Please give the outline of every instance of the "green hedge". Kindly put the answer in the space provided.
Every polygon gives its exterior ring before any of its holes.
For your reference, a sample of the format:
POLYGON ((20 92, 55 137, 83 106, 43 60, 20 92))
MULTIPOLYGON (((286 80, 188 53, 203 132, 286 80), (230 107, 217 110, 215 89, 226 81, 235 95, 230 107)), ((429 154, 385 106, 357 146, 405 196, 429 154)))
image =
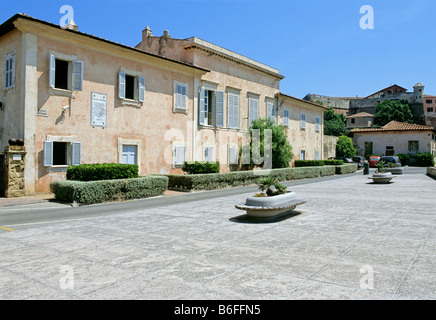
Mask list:
POLYGON ((427 152, 426 153, 410 154, 395 154, 397 155, 400 161, 403 166, 409 165, 414 166, 422 166, 420 167, 434 166, 435 164, 434 156, 431 153, 427 152))
POLYGON ((106 180, 121 179, 138 178, 138 165, 128 164, 104 163, 106 164, 84 164, 76 166, 70 166, 67 171, 66 176, 67 180, 84 181, 93 181, 106 180))
MULTIPOLYGON (((212 190, 230 187, 237 187, 253 185, 257 184, 258 180, 265 175, 255 174, 255 171, 236 171, 234 172, 227 172, 215 174, 179 175, 165 175, 169 178, 168 189, 197 190, 212 190)), ((289 181, 302 179, 319 177, 350 173, 357 171, 357 164, 346 164, 348 165, 336 166, 317 166, 292 168, 278 169, 272 169, 268 175, 273 177, 281 181, 289 181)))
POLYGON ((339 166, 344 164, 344 161, 342 160, 323 160, 325 166, 326 165, 330 165, 339 166))
POLYGON ((344 164, 340 166, 336 166, 336 174, 340 175, 341 174, 348 174, 356 172, 358 169, 358 164, 356 163, 351 163, 347 164, 344 164))
POLYGON ((148 176, 131 179, 125 179, 94 181, 85 182, 81 181, 55 181, 50 183, 50 189, 54 194, 56 199, 60 201, 70 203, 89 204, 120 200, 137 199, 160 195, 168 188, 168 178, 163 176, 148 176))
POLYGON ((215 173, 219 173, 220 169, 220 165, 219 162, 202 162, 197 161, 193 162, 184 162, 182 169, 185 172, 189 174, 200 174, 215 173))
POLYGON ((324 166, 324 161, 322 160, 295 160, 294 162, 294 166, 297 167, 302 167, 319 166, 324 166))

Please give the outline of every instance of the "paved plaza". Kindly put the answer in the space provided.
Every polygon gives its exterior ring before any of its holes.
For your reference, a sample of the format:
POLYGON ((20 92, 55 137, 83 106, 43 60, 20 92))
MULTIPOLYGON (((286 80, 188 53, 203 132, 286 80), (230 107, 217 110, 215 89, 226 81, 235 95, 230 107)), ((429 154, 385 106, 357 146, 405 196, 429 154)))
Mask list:
MULTIPOLYGON (((299 197, 307 199, 307 203, 300 206, 291 214, 275 220, 260 222, 248 219, 244 212, 234 207, 252 193, 253 188, 238 189, 234 193, 227 191, 201 193, 202 197, 196 201, 191 194, 170 196, 167 204, 151 205, 156 199, 139 200, 143 206, 131 211, 66 220, 53 221, 28 225, 3 225, 0 214, 0 290, 0 299, 186 299, 190 300, 229 299, 276 299, 281 300, 306 299, 436 299, 436 181, 426 176, 423 171, 415 172, 406 168, 406 172, 387 185, 374 184, 361 172, 334 179, 309 180, 287 183, 299 197)), ((35 208, 40 208, 56 205, 48 202, 35 204, 35 208)), ((89 206, 95 210, 99 205, 89 206)))

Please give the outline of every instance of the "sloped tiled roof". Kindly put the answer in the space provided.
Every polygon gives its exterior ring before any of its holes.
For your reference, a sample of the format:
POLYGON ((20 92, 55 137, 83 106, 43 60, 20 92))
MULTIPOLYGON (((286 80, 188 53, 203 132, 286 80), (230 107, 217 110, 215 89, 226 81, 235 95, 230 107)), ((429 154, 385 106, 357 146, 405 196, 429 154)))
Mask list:
POLYGON ((374 117, 374 115, 366 112, 361 112, 359 113, 347 116, 346 118, 352 118, 367 117, 374 117))
POLYGON ((392 121, 380 128, 367 128, 355 129, 351 130, 352 133, 371 132, 377 132, 398 131, 431 131, 435 128, 431 126, 414 124, 406 123, 396 121, 392 121))

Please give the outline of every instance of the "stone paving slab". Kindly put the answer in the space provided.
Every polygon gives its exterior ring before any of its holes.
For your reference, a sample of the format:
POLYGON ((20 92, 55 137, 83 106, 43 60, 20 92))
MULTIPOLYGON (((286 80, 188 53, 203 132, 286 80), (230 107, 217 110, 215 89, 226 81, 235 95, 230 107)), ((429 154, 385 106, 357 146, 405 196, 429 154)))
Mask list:
POLYGON ((436 299, 436 208, 435 203, 436 181, 423 174, 408 174, 406 170, 394 183, 383 185, 372 184, 362 174, 354 174, 338 179, 295 185, 292 190, 309 201, 287 217, 263 223, 251 220, 233 206, 251 193, 241 194, 149 208, 85 219, 43 224, 8 231, 0 229, 0 299, 185 299, 189 300, 230 299, 436 299))

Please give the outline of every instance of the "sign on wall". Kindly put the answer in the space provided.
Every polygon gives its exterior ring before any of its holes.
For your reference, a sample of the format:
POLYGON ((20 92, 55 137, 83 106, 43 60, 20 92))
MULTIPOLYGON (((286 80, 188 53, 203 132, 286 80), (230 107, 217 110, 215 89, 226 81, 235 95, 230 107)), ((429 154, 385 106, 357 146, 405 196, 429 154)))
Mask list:
POLYGON ((96 127, 106 127, 107 125, 107 95, 105 94, 93 93, 91 95, 91 126, 96 127))

